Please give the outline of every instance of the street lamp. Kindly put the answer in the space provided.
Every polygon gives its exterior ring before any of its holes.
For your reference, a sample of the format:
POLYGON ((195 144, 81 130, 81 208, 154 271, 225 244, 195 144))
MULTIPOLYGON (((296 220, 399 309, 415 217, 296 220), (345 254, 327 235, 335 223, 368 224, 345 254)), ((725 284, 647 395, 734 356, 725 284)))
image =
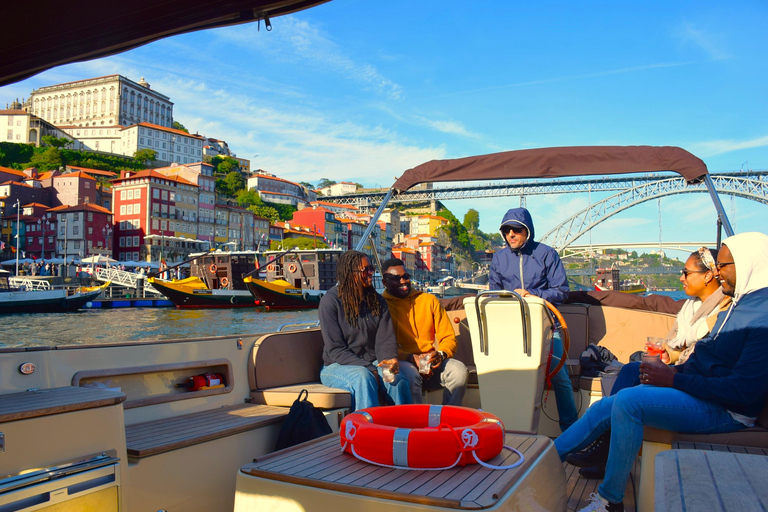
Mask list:
POLYGON ((20 235, 19 237, 20 223, 20 200, 18 200, 14 206, 18 207, 17 208, 16 241, 16 276, 20 275, 19 274, 19 241, 20 235))

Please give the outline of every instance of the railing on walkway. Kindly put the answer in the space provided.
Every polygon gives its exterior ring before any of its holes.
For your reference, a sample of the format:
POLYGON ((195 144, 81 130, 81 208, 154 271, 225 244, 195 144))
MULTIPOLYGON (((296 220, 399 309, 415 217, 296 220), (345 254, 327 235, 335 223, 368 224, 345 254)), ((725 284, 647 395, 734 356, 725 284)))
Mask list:
POLYGON ((146 294, 163 295, 148 283, 147 283, 144 275, 125 271, 112 267, 95 267, 94 276, 97 280, 104 282, 111 282, 112 284, 135 289, 143 298, 146 294))
POLYGON ((52 289, 51 285, 47 280, 37 279, 31 279, 27 277, 9 277, 9 284, 13 287, 26 290, 48 290, 52 289))

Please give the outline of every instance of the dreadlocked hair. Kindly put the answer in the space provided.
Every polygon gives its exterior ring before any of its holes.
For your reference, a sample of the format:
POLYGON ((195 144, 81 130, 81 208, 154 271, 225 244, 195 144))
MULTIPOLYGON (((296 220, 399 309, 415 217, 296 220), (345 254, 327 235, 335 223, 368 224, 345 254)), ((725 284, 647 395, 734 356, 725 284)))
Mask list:
POLYGON ((363 286, 363 276, 360 271, 362 260, 367 257, 364 253, 353 250, 348 250, 339 257, 337 267, 338 295, 343 307, 347 322, 352 326, 356 327, 364 304, 373 316, 380 316, 381 309, 377 294, 373 288, 363 286))

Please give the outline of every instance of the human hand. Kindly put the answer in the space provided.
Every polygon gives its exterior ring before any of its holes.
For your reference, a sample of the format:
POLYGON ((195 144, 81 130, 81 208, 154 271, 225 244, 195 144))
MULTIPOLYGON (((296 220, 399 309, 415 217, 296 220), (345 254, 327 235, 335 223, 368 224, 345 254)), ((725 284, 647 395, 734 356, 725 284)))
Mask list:
POLYGON ((664 364, 669 364, 670 362, 670 356, 666 349, 664 349, 661 354, 660 356, 661 360, 664 364))
POLYGON ((648 384, 660 387, 672 387, 674 378, 675 370, 671 367, 664 364, 658 364, 640 363, 640 380, 641 384, 648 384))
POLYGON ((393 374, 395 374, 399 373, 399 363, 397 358, 391 358, 393 359, 389 359, 380 361, 378 365, 379 367, 384 366, 389 366, 393 374))
POLYGON ((515 289, 514 291, 523 297, 533 296, 532 295, 532 294, 526 290, 521 288, 517 288, 519 289, 515 289))

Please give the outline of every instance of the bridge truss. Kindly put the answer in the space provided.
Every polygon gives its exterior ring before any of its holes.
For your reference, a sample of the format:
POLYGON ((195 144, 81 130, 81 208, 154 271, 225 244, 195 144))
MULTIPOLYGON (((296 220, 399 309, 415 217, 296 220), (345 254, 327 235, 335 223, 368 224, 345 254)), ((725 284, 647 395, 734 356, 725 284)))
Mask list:
MULTIPOLYGON (((601 222, 631 207, 653 199, 683 193, 697 193, 708 192, 703 184, 688 185, 683 178, 668 178, 635 186, 590 205, 561 223, 543 236, 541 241, 560 251, 601 222)), ((768 182, 761 179, 750 179, 735 175, 712 175, 716 190, 721 193, 756 201, 768 205, 768 182)))

